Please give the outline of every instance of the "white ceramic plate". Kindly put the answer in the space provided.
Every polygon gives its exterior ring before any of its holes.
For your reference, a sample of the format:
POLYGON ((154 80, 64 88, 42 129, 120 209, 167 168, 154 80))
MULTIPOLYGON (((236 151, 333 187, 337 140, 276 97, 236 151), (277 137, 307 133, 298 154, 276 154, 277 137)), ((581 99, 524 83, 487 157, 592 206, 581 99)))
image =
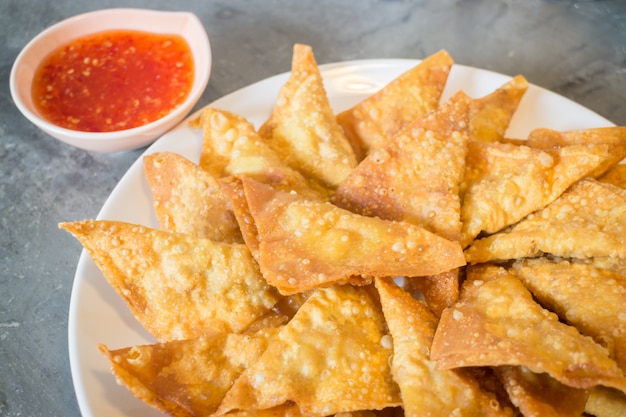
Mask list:
MULTIPOLYGON (((153 343, 154 339, 138 324, 122 300, 108 284, 84 250, 78 264, 72 292, 69 317, 69 352, 73 380, 79 405, 84 416, 112 417, 127 416, 141 417, 162 415, 133 397, 125 388, 118 385, 110 372, 108 361, 98 352, 97 345, 103 343, 114 349, 140 344, 153 343)), ((531 85, 524 97, 507 133, 508 137, 525 138, 532 129, 539 127, 565 130, 612 126, 611 122, 583 107, 550 91, 531 85)), ((328 96, 335 111, 346 109, 379 89, 400 74, 416 65, 418 60, 362 60, 320 66, 326 85, 328 96)), ((118 183, 98 215, 99 219, 120 220, 158 228, 152 206, 151 193, 143 174, 142 158, 139 158, 118 183)), ((244 116, 258 127, 269 116, 279 90, 289 75, 281 74, 259 82, 217 100, 212 106, 232 111, 244 116)), ((442 101, 462 88, 470 97, 479 97, 488 94, 512 77, 470 67, 454 65, 442 101)), ((198 162, 202 141, 200 132, 188 127, 187 123, 182 123, 154 143, 145 153, 172 151, 198 162)))

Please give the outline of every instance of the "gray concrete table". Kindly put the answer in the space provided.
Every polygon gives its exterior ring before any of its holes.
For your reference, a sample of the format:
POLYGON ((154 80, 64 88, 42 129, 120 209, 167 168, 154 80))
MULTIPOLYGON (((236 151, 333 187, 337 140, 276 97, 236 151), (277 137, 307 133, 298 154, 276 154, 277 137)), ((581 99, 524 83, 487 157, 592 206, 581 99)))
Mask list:
POLYGON ((42 133, 19 114, 11 101, 8 84, 11 65, 22 47, 44 28, 71 15, 99 8, 123 6, 194 11, 205 25, 211 39, 214 58, 212 77, 198 107, 244 86, 289 69, 293 42, 312 44, 319 63, 368 58, 422 58, 445 47, 457 63, 479 67, 510 75, 523 74, 532 82, 578 102, 619 125, 626 125, 626 2, 621 0, 588 1, 560 0, 424 0, 410 1, 376 0, 266 1, 222 0, 204 1, 126 0, 57 0, 49 3, 32 0, 0 0, 0 388, 0 416, 75 416, 80 415, 71 379, 67 344, 68 310, 74 273, 81 248, 73 238, 56 227, 60 221, 94 218, 115 184, 143 150, 114 154, 95 154, 71 148, 42 133))

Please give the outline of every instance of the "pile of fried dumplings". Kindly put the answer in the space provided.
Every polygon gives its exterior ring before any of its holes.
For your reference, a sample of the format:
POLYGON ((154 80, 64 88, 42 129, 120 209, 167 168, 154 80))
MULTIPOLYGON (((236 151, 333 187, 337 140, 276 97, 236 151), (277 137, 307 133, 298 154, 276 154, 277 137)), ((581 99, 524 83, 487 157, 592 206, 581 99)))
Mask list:
POLYGON ((520 74, 483 97, 474 98, 461 91, 441 100, 454 60, 444 49, 429 56, 362 101, 338 113, 332 109, 311 46, 295 44, 289 76, 279 92, 269 118, 257 128, 243 116, 209 105, 189 122, 202 135, 202 150, 197 163, 173 152, 151 152, 142 158, 159 228, 111 220, 82 220, 59 224, 79 241, 139 322, 156 339, 154 344, 117 348, 95 345, 110 362, 114 378, 145 403, 171 416, 288 417, 511 416, 626 416, 626 164, 626 126, 567 131, 536 128, 525 138, 509 138, 505 134, 530 83, 520 74))

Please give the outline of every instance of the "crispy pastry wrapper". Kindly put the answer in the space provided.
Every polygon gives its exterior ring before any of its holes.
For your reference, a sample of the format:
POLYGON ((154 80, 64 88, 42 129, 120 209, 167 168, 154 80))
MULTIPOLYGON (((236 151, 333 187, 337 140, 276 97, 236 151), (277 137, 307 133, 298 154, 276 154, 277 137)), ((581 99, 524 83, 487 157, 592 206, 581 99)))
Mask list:
POLYGON ((142 325, 160 341, 180 340, 223 332, 242 332, 255 320, 270 310, 281 297, 276 290, 268 285, 260 273, 258 266, 245 245, 220 243, 188 235, 171 233, 123 222, 104 220, 88 220, 78 222, 62 223, 60 227, 71 233, 85 248, 110 284, 125 301, 133 314, 142 325))
POLYGON ((603 164, 599 166, 590 173, 589 176, 596 178, 604 174, 626 157, 626 126, 616 126, 612 127, 608 127, 566 131, 560 131, 544 128, 539 128, 532 131, 529 135, 526 142, 531 146, 539 148, 546 148, 576 145, 595 144, 605 144, 609 146, 609 150, 610 158, 603 164))
POLYGON ((577 182, 547 207, 526 217, 518 223, 503 231, 475 241, 465 250, 467 261, 472 264, 540 256, 545 253, 557 256, 588 260, 608 268, 622 267, 626 261, 626 190, 589 178, 577 182))
POLYGON ((175 417, 189 417, 210 416, 216 411, 233 382, 239 375, 259 358, 267 346, 268 341, 279 331, 273 327, 254 334, 237 334, 227 333, 206 337, 116 349, 110 349, 104 345, 99 346, 100 351, 106 356, 118 381, 129 389, 135 396, 151 406, 175 417))
POLYGON ((626 408, 626 394, 617 390, 604 387, 596 387, 591 390, 585 408, 585 412, 596 417, 622 417, 626 408))
POLYGON ((280 191, 250 179, 242 178, 246 199, 258 233, 259 249, 259 265, 266 280, 285 295, 339 283, 368 284, 373 276, 422 276, 438 274, 464 265, 465 261, 460 245, 408 223, 390 221, 358 215, 325 202, 304 200, 300 196, 280 191))
POLYGON ((144 166, 146 178, 151 189, 155 213, 161 229, 166 231, 190 234, 199 237, 227 243, 244 243, 229 199, 224 193, 217 179, 201 168, 181 155, 168 152, 161 152, 148 155, 144 157, 144 166))
POLYGON ((519 409, 523 416, 564 417, 578 417, 582 415, 589 395, 587 390, 574 388, 564 385, 545 373, 537 374, 522 366, 501 366, 493 368, 501 379, 510 399, 519 409))
POLYGON ((262 356, 237 379, 218 410, 218 413, 240 410, 267 409, 289 403, 296 403, 304 415, 328 415, 363 410, 380 410, 401 405, 399 388, 392 378, 390 364, 393 348, 380 307, 367 288, 343 285, 316 290, 307 300, 289 323, 280 329, 279 334, 271 340, 262 356))
POLYGON ((264 137, 285 163, 293 168, 302 172, 306 176, 331 189, 335 188, 358 164, 353 148, 336 119, 327 97, 323 79, 316 63, 312 48, 308 45, 296 44, 293 50, 292 66, 290 76, 281 89, 270 117, 259 129, 259 134, 264 137))
POLYGON ((375 282, 380 298, 385 318, 389 327, 393 341, 394 353, 391 366, 392 373, 401 390, 405 416, 410 417, 429 415, 453 415, 512 416, 512 409, 501 406, 493 394, 482 390, 478 382, 468 374, 454 370, 437 370, 436 362, 429 359, 430 348, 437 324, 437 318, 425 305, 397 286, 391 279, 377 278, 375 282))
POLYGON ((263 139, 248 120, 241 116, 228 111, 212 107, 208 107, 203 110, 198 118, 191 123, 202 130, 203 134, 202 148, 199 165, 217 178, 236 176, 247 176, 286 191, 295 191, 309 198, 328 198, 328 190, 307 178, 300 172, 284 163, 277 152, 263 139))
POLYGON ((528 83, 524 76, 518 75, 493 92, 483 97, 472 100, 470 107, 469 135, 471 140, 485 142, 498 142, 505 138, 505 134, 516 111, 522 99, 528 88, 528 83))
POLYGON ((558 314, 561 320, 574 326, 582 333, 593 338, 596 342, 606 347, 611 356, 626 373, 626 268, 610 269, 600 267, 586 262, 573 260, 544 258, 518 260, 513 263, 511 271, 518 277, 544 307, 558 314))
POLYGON ((503 268, 491 265, 468 266, 467 278, 463 285, 460 300, 455 306, 444 311, 436 331, 431 350, 431 359, 437 360, 438 369, 449 369, 472 366, 501 366, 506 365, 523 366, 536 373, 547 373, 561 383, 576 388, 585 389, 600 385, 626 390, 626 377, 615 361, 610 358, 606 349, 589 338, 580 334, 576 328, 560 322, 557 316, 537 304, 530 293, 516 277, 503 268))
POLYGON ((609 145, 603 144, 575 145, 545 149, 507 143, 485 143, 472 141, 469 145, 464 182, 461 192, 462 196, 461 217, 462 225, 462 243, 465 248, 481 233, 492 234, 516 223, 528 215, 547 206, 560 196, 568 187, 585 177, 612 158, 609 145))
POLYGON ((469 97, 461 92, 419 121, 409 125, 377 150, 368 155, 338 188, 332 200, 338 206, 362 215, 412 223, 451 240, 460 240, 460 212, 459 185, 463 179, 467 152, 469 97))
POLYGON ((354 147, 358 160, 362 159, 373 150, 385 145, 389 139, 398 133, 407 125, 412 123, 438 107, 444 89, 451 69, 454 62, 450 55, 444 50, 440 51, 428 57, 384 86, 381 90, 349 109, 342 112, 337 115, 338 122, 343 128, 354 147))

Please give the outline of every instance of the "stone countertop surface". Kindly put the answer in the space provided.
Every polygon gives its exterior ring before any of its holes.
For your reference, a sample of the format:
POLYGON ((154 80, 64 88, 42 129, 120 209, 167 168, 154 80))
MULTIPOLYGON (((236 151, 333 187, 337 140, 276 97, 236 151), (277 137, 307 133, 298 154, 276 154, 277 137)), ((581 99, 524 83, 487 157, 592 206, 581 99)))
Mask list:
POLYGON ((81 247, 69 234, 58 229, 58 222, 94 218, 118 181, 143 150, 112 154, 91 153, 70 147, 41 132, 20 115, 12 101, 9 89, 10 67, 23 46, 45 28, 65 18, 98 8, 133 7, 192 11, 203 21, 212 42, 213 64, 211 80, 197 108, 249 84, 289 70, 293 43, 312 44, 318 64, 348 60, 374 58, 423 58, 443 48, 459 63, 510 75, 523 74, 532 83, 564 95, 619 125, 626 125, 626 2, 621 0, 588 1, 562 0, 324 0, 312 1, 266 0, 262 1, 228 0, 199 1, 129 0, 57 0, 49 3, 35 0, 2 0, 0 19, 0 291, 0 417, 80 416, 72 382, 68 352, 68 313, 73 279, 81 247))

